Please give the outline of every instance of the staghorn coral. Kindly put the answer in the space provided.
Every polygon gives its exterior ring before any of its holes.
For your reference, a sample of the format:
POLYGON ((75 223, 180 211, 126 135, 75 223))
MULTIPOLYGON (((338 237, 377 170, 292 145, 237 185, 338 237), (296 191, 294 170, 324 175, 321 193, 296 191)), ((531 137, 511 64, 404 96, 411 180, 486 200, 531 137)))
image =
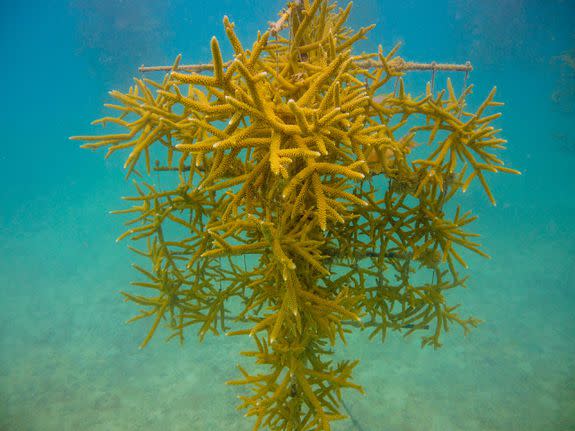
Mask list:
POLYGON ((486 180, 487 172, 519 173, 505 166, 495 153, 506 143, 490 123, 500 115, 486 113, 495 103, 493 90, 475 112, 467 112, 465 101, 471 86, 458 97, 448 80, 447 89, 414 97, 406 91, 401 70, 405 62, 396 55, 397 47, 388 53, 353 54, 352 48, 373 26, 354 31, 345 26, 352 4, 343 9, 325 0, 290 2, 278 20, 247 49, 237 38, 232 23, 224 17, 225 30, 236 56, 224 63, 216 37, 211 40, 212 61, 209 74, 179 72, 179 57, 161 83, 139 78, 127 93, 111 91, 118 104, 106 105, 120 114, 95 121, 99 124, 113 124, 127 129, 126 133, 73 137, 86 142, 85 148, 108 148, 108 155, 124 149, 129 152, 125 165, 128 174, 137 173, 144 180, 134 181, 138 195, 126 198, 133 206, 115 213, 130 214, 129 229, 119 237, 146 244, 144 248, 129 247, 151 263, 146 267, 134 265, 145 280, 132 283, 145 289, 148 295, 123 294, 143 309, 133 320, 149 318, 152 324, 140 347, 148 343, 162 322, 181 342, 188 327, 195 327, 201 340, 208 333, 251 337, 253 348, 241 354, 255 359, 256 373, 240 368, 241 378, 227 383, 249 387, 239 407, 255 418, 254 430, 329 430, 331 422, 342 418, 341 389, 364 390, 351 379, 357 361, 331 361, 334 346, 355 328, 366 328, 384 341, 388 331, 423 332, 422 345, 441 346, 440 336, 455 324, 467 332, 480 321, 460 316, 444 297, 447 290, 465 285, 466 278, 458 275, 458 266, 467 267, 461 252, 466 249, 485 256, 466 227, 476 218, 455 204, 457 194, 478 179, 490 201, 495 202, 486 180), (162 178, 162 190, 144 178, 155 170, 162 178), (419 283, 414 275, 423 273, 429 282, 419 283))

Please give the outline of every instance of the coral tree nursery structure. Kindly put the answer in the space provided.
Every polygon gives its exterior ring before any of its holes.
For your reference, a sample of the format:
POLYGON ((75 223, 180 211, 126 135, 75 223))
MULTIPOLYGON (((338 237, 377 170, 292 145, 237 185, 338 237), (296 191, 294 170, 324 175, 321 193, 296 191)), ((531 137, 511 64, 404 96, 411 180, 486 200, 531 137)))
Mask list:
POLYGON ((465 284, 457 266, 466 266, 461 251, 468 250, 484 255, 467 227, 476 218, 456 205, 457 195, 478 180, 490 201, 495 202, 487 182, 488 173, 517 172, 504 166, 496 154, 505 142, 490 123, 501 114, 487 112, 497 104, 493 90, 473 113, 466 110, 467 86, 459 96, 448 80, 446 89, 436 93, 430 84, 424 94, 415 98, 407 92, 402 75, 407 65, 395 52, 354 53, 354 44, 365 37, 372 25, 355 31, 345 26, 352 4, 343 9, 325 0, 289 2, 279 19, 248 48, 239 40, 229 19, 224 17, 225 31, 235 57, 224 63, 217 38, 211 39, 212 60, 204 74, 179 68, 179 57, 161 82, 138 78, 128 92, 111 91, 117 102, 106 106, 120 113, 94 122, 125 128, 127 132, 95 136, 76 136, 89 148, 108 148, 107 156, 118 151, 127 151, 126 174, 137 174, 136 196, 124 198, 134 206, 115 212, 132 215, 123 237, 136 241, 131 249, 150 263, 135 266, 143 278, 132 284, 143 288, 143 294, 123 293, 143 310, 133 320, 149 318, 151 327, 141 346, 145 347, 161 324, 171 331, 170 337, 183 341, 186 330, 196 328, 200 338, 209 333, 251 337, 252 350, 241 353, 256 360, 252 371, 241 367, 239 379, 227 383, 246 387, 240 406, 254 421, 254 429, 329 431, 332 421, 342 419, 341 389, 364 390, 351 379, 356 360, 333 361, 333 348, 355 328, 364 328, 384 340, 388 331, 423 332, 422 345, 441 346, 440 337, 454 323, 466 332, 479 321, 461 316, 446 301, 445 292, 465 284), (155 172, 162 177, 162 189, 152 179, 155 172))

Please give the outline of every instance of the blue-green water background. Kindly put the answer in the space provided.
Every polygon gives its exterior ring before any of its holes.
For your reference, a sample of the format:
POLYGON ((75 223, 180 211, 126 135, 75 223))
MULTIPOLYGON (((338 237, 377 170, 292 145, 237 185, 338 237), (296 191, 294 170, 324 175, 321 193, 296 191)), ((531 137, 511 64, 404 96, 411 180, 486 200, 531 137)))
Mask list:
MULTIPOLYGON (((252 422, 234 409, 240 389, 224 386, 224 381, 237 376, 238 352, 248 346, 248 340, 210 337, 201 345, 191 336, 184 347, 156 338, 143 352, 137 349, 147 327, 123 324, 137 310, 122 302, 119 293, 135 275, 129 265, 132 257, 124 244, 113 241, 122 231, 121 222, 106 211, 123 207, 118 197, 132 192, 121 171, 123 155, 104 162, 102 154, 81 150, 67 136, 99 132, 88 123, 104 114, 108 89, 127 89, 140 64, 170 64, 179 52, 185 63, 208 62, 210 36, 225 40, 220 19, 227 13, 247 45, 283 5, 278 0, 171 1, 99 0, 44 1, 0 2, 0 80, 2 87, 0 122, 0 430, 250 430, 252 422)), ((377 22, 364 49, 374 49, 379 42, 387 49, 403 40, 402 57, 418 61, 473 62, 474 104, 496 84, 505 115, 498 121, 509 144, 503 159, 523 172, 521 177, 502 174, 489 178, 499 205, 492 208, 480 188, 472 188, 460 201, 480 216, 475 228, 492 260, 466 255, 472 269, 468 289, 451 295, 450 301, 464 303, 464 310, 486 321, 465 339, 458 330, 445 336, 442 350, 420 349, 418 337, 393 336, 383 345, 359 334, 340 355, 362 359, 355 375, 369 395, 346 393, 346 405, 354 419, 336 424, 335 430, 575 430, 575 93, 574 73, 557 57, 575 49, 575 2, 570 0, 406 1, 358 0, 351 16, 353 26, 377 22)), ((407 81, 417 88, 431 77, 427 73, 412 73, 407 81)), ((446 74, 438 74, 437 84, 445 83, 446 74)), ((232 50, 222 42, 225 57, 232 50)))

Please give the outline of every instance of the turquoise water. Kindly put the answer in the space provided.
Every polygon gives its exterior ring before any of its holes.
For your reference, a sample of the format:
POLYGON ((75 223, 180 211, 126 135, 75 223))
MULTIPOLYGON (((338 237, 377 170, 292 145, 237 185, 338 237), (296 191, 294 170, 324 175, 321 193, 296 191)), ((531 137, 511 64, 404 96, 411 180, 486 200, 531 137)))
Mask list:
MULTIPOLYGON (((250 344, 241 338, 209 337, 201 344, 191 336, 183 347, 156 338, 145 350, 137 350, 148 326, 123 324, 137 310, 118 295, 133 277, 131 252, 113 240, 123 231, 120 221, 107 213, 123 205, 119 198, 132 192, 121 171, 122 156, 103 161, 102 154, 81 150, 67 136, 95 132, 88 122, 103 115, 108 89, 127 89, 140 64, 169 64, 181 51, 184 63, 208 62, 211 35, 224 39, 220 18, 226 14, 235 22, 240 38, 247 43, 283 7, 280 1, 117 1, 75 0, 0 4, 0 76, 2 84, 0 164, 0 430, 250 430, 252 422, 234 409, 240 389, 223 384, 237 375, 238 353, 250 344)), ((506 102, 500 124, 509 143, 504 158, 509 166, 522 170, 523 176, 501 175, 490 180, 499 205, 492 208, 478 186, 470 190, 461 202, 480 216, 474 227, 492 260, 466 255, 472 271, 469 288, 449 298, 486 322, 465 338, 457 330, 447 334, 441 350, 420 349, 418 336, 404 339, 397 333, 383 345, 358 333, 338 355, 362 360, 354 375, 367 391, 366 397, 349 392, 344 399, 352 420, 335 424, 334 430, 575 430, 575 130, 575 72, 557 57, 575 50, 574 1, 505 0, 501 1, 356 1, 351 24, 378 23, 364 49, 405 41, 401 56, 415 61, 473 62, 470 81, 476 85, 474 103, 497 84, 499 100, 506 102)), ((427 73, 413 73, 408 80, 416 87, 430 79, 427 73)), ((445 83, 446 74, 438 74, 437 84, 445 83)))

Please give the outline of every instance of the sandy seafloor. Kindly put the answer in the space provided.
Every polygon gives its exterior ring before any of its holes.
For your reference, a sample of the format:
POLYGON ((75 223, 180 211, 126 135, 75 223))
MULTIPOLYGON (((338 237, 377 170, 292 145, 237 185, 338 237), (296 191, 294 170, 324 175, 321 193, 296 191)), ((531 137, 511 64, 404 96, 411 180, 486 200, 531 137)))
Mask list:
MULTIPOLYGON (((191 332, 184 347, 157 337, 144 351, 136 348, 146 332, 146 324, 123 325, 137 308, 123 303, 118 292, 126 288, 134 275, 129 265, 131 257, 125 245, 113 243, 123 227, 107 210, 121 207, 118 197, 129 192, 116 163, 97 170, 100 155, 75 152, 69 160, 76 168, 57 177, 66 164, 46 156, 58 169, 50 170, 38 160, 19 166, 30 175, 14 168, 16 157, 25 153, 27 143, 20 138, 24 122, 9 130, 7 142, 22 142, 22 150, 4 150, 2 157, 4 191, 0 235, 0 431, 103 430, 250 430, 252 422, 234 409, 242 389, 223 383, 239 375, 236 369, 240 351, 251 346, 246 338, 210 337, 200 344, 191 332), (99 175, 98 179, 82 177, 82 163, 89 165, 87 175, 99 175)), ((482 234, 481 241, 492 260, 466 255, 472 270, 468 288, 448 296, 453 303, 463 302, 463 311, 486 321, 464 339, 458 328, 445 336, 442 350, 420 349, 418 335, 405 339, 395 333, 383 345, 361 333, 350 338, 348 347, 338 346, 338 358, 362 359, 354 375, 367 391, 365 396, 349 391, 343 393, 352 420, 334 424, 335 431, 523 430, 528 431, 575 430, 575 154, 574 115, 549 101, 553 87, 546 69, 540 66, 524 71, 518 83, 517 71, 488 69, 471 75, 483 93, 496 82, 506 103, 502 124, 510 149, 503 157, 525 173, 520 177, 502 175, 490 179, 499 204, 492 209, 481 190, 475 187, 461 201, 481 216, 472 229, 482 234)), ((28 139, 47 137, 59 155, 67 153, 65 136, 88 130, 85 123, 101 114, 92 94, 81 111, 82 116, 96 109, 87 119, 70 113, 74 123, 70 126, 52 111, 44 114, 60 118, 28 139)))

